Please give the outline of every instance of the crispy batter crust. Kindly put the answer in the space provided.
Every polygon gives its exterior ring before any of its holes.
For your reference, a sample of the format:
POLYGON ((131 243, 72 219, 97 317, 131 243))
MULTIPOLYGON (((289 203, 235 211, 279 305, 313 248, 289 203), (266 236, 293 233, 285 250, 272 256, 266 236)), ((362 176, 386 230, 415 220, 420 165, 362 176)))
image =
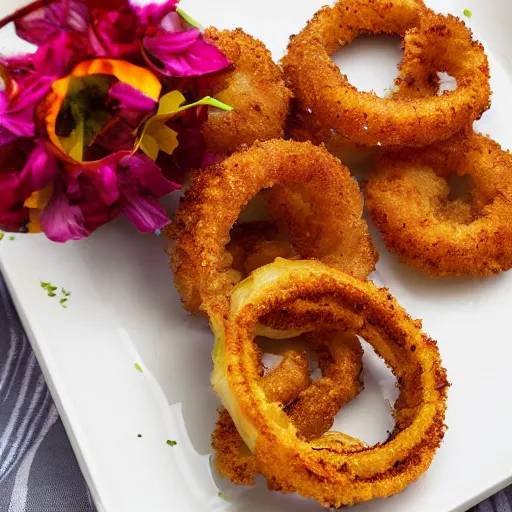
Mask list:
POLYGON ((285 123, 289 110, 291 91, 286 87, 281 69, 275 64, 270 53, 262 42, 246 34, 240 28, 233 31, 220 31, 213 27, 206 29, 205 38, 218 47, 233 64, 233 69, 220 73, 208 90, 201 92, 215 96, 219 100, 233 107, 233 111, 225 112, 212 109, 203 128, 207 151, 216 154, 230 154, 244 144, 251 145, 257 140, 267 140, 283 137, 285 123))
POLYGON ((227 319, 212 318, 217 337, 212 382, 228 409, 232 408, 240 431, 255 454, 259 469, 266 477, 270 487, 287 493, 294 492, 315 499, 325 506, 338 507, 398 493, 427 470, 444 435, 444 422, 448 384, 435 341, 421 332, 421 322, 412 320, 387 291, 314 261, 289 262, 279 259, 273 264, 256 270, 249 279, 239 284, 233 293, 231 313, 227 319), (297 430, 283 411, 266 402, 261 392, 254 360, 255 345, 252 332, 264 313, 302 299, 311 304, 311 314, 316 316, 316 329, 337 327, 336 319, 347 323, 346 329, 363 337, 382 356, 397 378, 400 395, 395 405, 395 428, 388 441, 373 447, 347 446, 333 433, 310 442, 297 438, 297 430), (342 315, 334 320, 330 314, 322 317, 322 307, 329 304, 342 315))
POLYGON ((233 258, 225 248, 230 240, 230 230, 245 205, 261 190, 276 187, 271 206, 275 219, 285 224, 295 251, 303 258, 314 257, 364 279, 374 269, 377 257, 366 223, 362 218, 363 201, 358 185, 344 166, 324 149, 311 144, 280 140, 254 144, 252 148, 233 155, 221 163, 195 174, 193 183, 186 193, 168 232, 177 241, 171 251, 171 267, 174 272, 176 285, 182 296, 185 307, 191 311, 206 310, 211 301, 219 301, 222 307, 227 308, 233 284, 239 280, 240 274, 232 269, 233 258))
POLYGON ((460 134, 450 140, 422 150, 406 150, 383 157, 378 161, 365 186, 366 203, 375 224, 382 233, 387 246, 391 252, 396 253, 403 262, 425 272, 431 276, 491 275, 512 268, 512 185, 510 178, 512 167, 512 156, 491 139, 471 132, 467 134, 460 134), (470 177, 474 185, 468 197, 450 198, 450 188, 447 178, 452 174, 470 177))
POLYGON ((376 145, 421 147, 450 137, 480 117, 490 105, 489 65, 482 45, 472 40, 472 33, 458 18, 435 13, 425 8, 420 0, 342 0, 333 7, 323 7, 313 18, 299 35, 292 38, 282 63, 288 83, 303 110, 311 109, 324 126, 335 130, 355 143, 370 146, 376 145), (404 36, 404 57, 397 82, 402 92, 391 98, 379 98, 373 93, 361 92, 351 85, 330 58, 336 49, 349 43, 358 36, 365 33, 373 34, 386 33, 404 36), (458 79, 457 91, 445 92, 440 96, 428 94, 436 85, 436 73, 443 71, 458 79))
MULTIPOLYGON (((332 426, 335 416, 344 405, 358 395, 362 388, 361 382, 362 362, 362 347, 357 337, 343 333, 326 332, 305 335, 305 341, 315 350, 323 377, 312 383, 309 379, 308 361, 305 352, 287 351, 282 362, 261 378, 261 385, 269 402, 276 402, 282 405, 302 437, 309 439, 317 438, 329 430, 332 426)), ((223 410, 220 414, 216 429, 212 436, 212 445, 217 454, 216 465, 221 474, 235 483, 243 485, 252 485, 258 469, 256 460, 243 441, 227 411, 223 410)))

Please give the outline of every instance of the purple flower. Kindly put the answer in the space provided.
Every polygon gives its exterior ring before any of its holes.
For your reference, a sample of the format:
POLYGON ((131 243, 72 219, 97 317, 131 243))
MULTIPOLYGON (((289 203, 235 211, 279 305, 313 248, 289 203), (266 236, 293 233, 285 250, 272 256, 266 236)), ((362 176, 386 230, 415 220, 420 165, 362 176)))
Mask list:
POLYGON ((158 4, 159 3, 153 3, 146 6, 135 6, 134 8, 138 19, 139 25, 145 26, 149 28, 160 25, 163 19, 170 13, 174 12, 179 1, 180 0, 167 0, 166 2, 158 4))
POLYGON ((148 64, 156 71, 171 77, 184 77, 199 76, 209 73, 215 72, 228 67, 230 63, 218 48, 204 41, 201 32, 196 28, 184 30, 174 22, 170 31, 159 27, 154 34, 144 37, 143 41, 144 55, 148 64))
POLYGON ((156 110, 157 102, 129 85, 121 82, 118 82, 110 88, 108 104, 114 113, 113 117, 110 121, 95 138, 94 144, 103 149, 114 152, 122 150, 129 150, 133 148, 136 136, 136 132, 140 125, 156 110))
POLYGON ((152 232, 163 227, 170 221, 163 207, 158 203, 158 199, 181 187, 164 178, 161 169, 150 159, 142 154, 130 154, 123 151, 108 157, 101 161, 95 169, 86 168, 75 165, 67 169, 67 176, 54 195, 48 214, 45 209, 41 224, 48 237, 56 241, 74 240, 85 237, 100 226, 111 221, 122 211, 141 232, 152 232), (64 214, 71 216, 69 222, 65 221, 64 214))
POLYGON ((19 209, 18 205, 22 204, 32 193, 45 187, 50 184, 57 171, 57 163, 52 153, 48 151, 42 142, 34 144, 27 140, 22 140, 2 147, 0 158, 0 213, 4 214, 14 209, 19 209))
POLYGON ((72 33, 74 37, 83 39, 88 33, 90 21, 87 3, 82 0, 64 0, 48 4, 19 19, 15 23, 16 31, 19 37, 29 42, 39 46, 60 35, 63 30, 72 33))
POLYGON ((62 31, 40 46, 37 51, 33 54, 33 60, 34 66, 38 73, 42 75, 58 78, 65 76, 70 72, 74 66, 87 57, 89 53, 88 42, 81 38, 77 38, 73 33, 66 31, 62 31))
POLYGON ((23 206, 24 202, 30 197, 33 192, 43 189, 53 181, 55 175, 58 171, 57 163, 52 153, 47 150, 43 143, 39 142, 35 144, 27 139, 20 139, 12 143, 0 147, 0 229, 7 231, 17 231, 23 227, 28 219, 28 209, 23 206))
POLYGON ((158 199, 180 188, 180 186, 164 178, 161 170, 157 164, 143 154, 136 154, 122 158, 118 165, 118 178, 121 210, 136 227, 140 231, 146 233, 152 232, 167 225, 170 221, 163 207, 158 203, 158 199))
POLYGON ((93 29, 90 35, 90 40, 96 57, 107 56, 118 58, 128 57, 138 54, 140 44, 138 20, 135 11, 127 4, 116 10, 107 10, 104 8, 93 9, 92 13, 93 19, 93 29))
POLYGON ((28 78, 24 78, 20 85, 13 88, 10 86, 2 91, 0 91, 0 146, 14 140, 19 137, 31 137, 35 135, 35 129, 34 110, 37 105, 50 89, 51 83, 51 79, 47 77, 41 77, 35 74, 28 78), (9 89, 13 89, 10 95, 9 89))
POLYGON ((72 240, 79 240, 87 237, 90 233, 85 227, 85 220, 82 211, 78 205, 72 205, 69 200, 63 192, 57 191, 41 215, 40 221, 43 231, 50 240, 63 243, 72 240))

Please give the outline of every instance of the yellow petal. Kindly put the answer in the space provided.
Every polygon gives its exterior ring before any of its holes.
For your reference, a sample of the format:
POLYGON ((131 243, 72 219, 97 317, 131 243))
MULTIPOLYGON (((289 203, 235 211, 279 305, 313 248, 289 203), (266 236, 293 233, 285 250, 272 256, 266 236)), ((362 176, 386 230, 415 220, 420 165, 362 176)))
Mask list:
POLYGON ((169 155, 171 155, 178 146, 178 133, 165 125, 166 124, 154 123, 148 129, 146 136, 150 135, 154 139, 158 145, 159 149, 169 155))
POLYGON ((35 209, 30 209, 29 212, 29 222, 27 226, 28 230, 28 232, 33 234, 42 232, 42 230, 40 222, 40 218, 42 211, 43 210, 35 209))
POLYGON ((182 93, 178 90, 174 90, 164 95, 160 100, 159 106, 158 110, 157 115, 161 115, 171 113, 176 111, 186 100, 182 93))
POLYGON ((140 149, 150 158, 154 161, 156 161, 158 157, 159 150, 159 146, 156 140, 150 135, 146 133, 141 141, 140 145, 140 149))
POLYGON ((44 209, 49 202, 53 193, 53 187, 54 186, 50 185, 42 189, 34 192, 33 192, 30 197, 25 200, 24 206, 31 209, 44 209))

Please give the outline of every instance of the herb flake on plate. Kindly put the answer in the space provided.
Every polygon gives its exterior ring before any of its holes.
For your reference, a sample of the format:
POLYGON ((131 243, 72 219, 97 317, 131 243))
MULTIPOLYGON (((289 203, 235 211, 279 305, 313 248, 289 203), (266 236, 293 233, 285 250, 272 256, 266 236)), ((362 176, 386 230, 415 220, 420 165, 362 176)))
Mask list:
POLYGON ((168 440, 167 439, 166 444, 172 447, 176 446, 177 444, 177 442, 173 440, 168 440))

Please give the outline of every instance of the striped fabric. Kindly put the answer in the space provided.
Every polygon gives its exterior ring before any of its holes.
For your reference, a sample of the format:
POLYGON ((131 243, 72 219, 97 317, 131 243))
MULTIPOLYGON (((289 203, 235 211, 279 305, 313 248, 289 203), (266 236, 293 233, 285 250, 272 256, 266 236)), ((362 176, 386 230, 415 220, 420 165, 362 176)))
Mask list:
MULTIPOLYGON (((0 512, 94 512, 94 505, 73 453, 64 429, 14 307, 0 275, 0 512)), ((512 512, 512 488, 509 488, 476 507, 470 512, 512 512)))

